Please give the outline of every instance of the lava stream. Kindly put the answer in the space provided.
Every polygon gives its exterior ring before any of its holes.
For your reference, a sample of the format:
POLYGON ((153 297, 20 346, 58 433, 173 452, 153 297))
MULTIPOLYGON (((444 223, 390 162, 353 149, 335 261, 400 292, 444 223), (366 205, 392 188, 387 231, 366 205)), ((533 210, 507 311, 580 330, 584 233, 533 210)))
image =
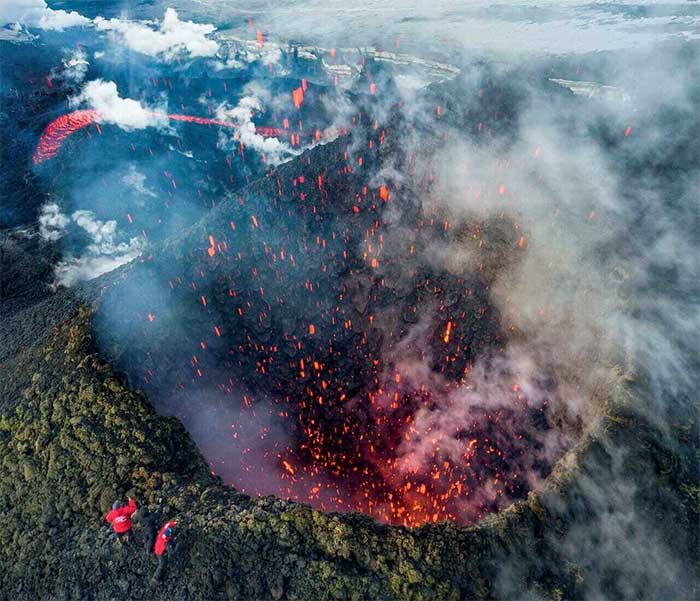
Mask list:
MULTIPOLYGON (((34 164, 39 164, 56 156, 65 140, 75 132, 95 123, 98 127, 101 120, 99 113, 95 110, 80 110, 62 115, 47 125, 42 134, 32 157, 34 164)), ((214 119, 182 114, 166 114, 169 120, 235 129, 239 126, 235 123, 214 119)), ((290 133, 290 129, 265 126, 256 126, 256 133, 265 137, 276 137, 290 133)), ((316 131, 314 139, 318 139, 329 136, 329 132, 316 131)), ((347 131, 344 127, 335 131, 341 134, 347 131)), ((153 116, 161 113, 152 112, 153 116)))

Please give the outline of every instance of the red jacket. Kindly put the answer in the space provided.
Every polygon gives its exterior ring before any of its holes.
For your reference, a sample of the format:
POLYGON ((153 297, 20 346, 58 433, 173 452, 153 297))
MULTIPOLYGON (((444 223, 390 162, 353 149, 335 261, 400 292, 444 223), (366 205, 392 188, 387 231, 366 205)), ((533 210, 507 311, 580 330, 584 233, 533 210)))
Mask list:
POLYGON ((170 520, 159 530, 154 546, 154 553, 158 556, 162 556, 167 548, 168 543, 172 537, 172 533, 165 533, 169 530, 174 526, 175 522, 174 520, 170 520))
POLYGON ((135 501, 131 498, 128 505, 110 511, 106 516, 106 521, 112 524, 114 532, 121 534, 129 531, 132 526, 131 517, 137 508, 135 501))

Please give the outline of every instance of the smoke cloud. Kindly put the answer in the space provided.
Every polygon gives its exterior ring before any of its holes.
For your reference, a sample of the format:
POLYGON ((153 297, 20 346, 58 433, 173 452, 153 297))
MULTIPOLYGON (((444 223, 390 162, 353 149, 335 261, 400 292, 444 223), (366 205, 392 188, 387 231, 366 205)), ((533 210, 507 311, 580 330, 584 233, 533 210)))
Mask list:
POLYGON ((138 101, 120 96, 115 82, 98 79, 86 83, 79 94, 71 99, 71 104, 75 106, 86 105, 97 111, 102 122, 115 124, 125 130, 142 129, 149 127, 166 127, 168 123, 167 113, 163 110, 155 111, 147 109, 138 101))
POLYGON ((44 30, 51 30, 62 31, 67 28, 88 25, 91 21, 75 11, 55 10, 49 8, 44 0, 0 0, 0 25, 18 23, 30 27, 37 27, 44 30))
MULTIPOLYGON (((78 210, 71 215, 71 221, 88 235, 89 243, 82 251, 81 256, 74 256, 70 253, 56 266, 55 273, 56 277, 54 285, 69 287, 83 281, 91 280, 120 266, 134 259, 143 251, 144 245, 142 241, 137 238, 132 238, 126 241, 120 239, 116 220, 102 221, 96 218, 93 212, 86 210, 78 210)), ((68 222, 64 215, 57 213, 58 217, 53 217, 53 223, 59 222, 65 227, 68 222)), ((55 226, 48 234, 53 237, 48 239, 57 240, 55 226)))
POLYGON ((44 240, 54 242, 58 240, 64 235, 66 226, 70 223, 70 219, 64 214, 60 210, 59 206, 54 203, 49 203, 42 206, 38 219, 39 225, 39 231, 40 235, 44 240))
POLYGON ((208 24, 200 24, 189 21, 181 21, 176 11, 167 7, 162 22, 153 24, 136 21, 129 21, 121 19, 105 19, 101 17, 95 18, 94 22, 97 30, 112 32, 131 50, 150 56, 155 56, 170 60, 179 55, 193 58, 200 57, 210 57, 216 55, 219 47, 216 41, 207 37, 215 31, 215 26, 208 24))
POLYGON ((269 164, 276 165, 290 158, 298 153, 275 137, 265 137, 256 132, 256 127, 252 119, 255 114, 263 109, 262 101, 257 95, 245 95, 240 99, 235 107, 231 107, 225 103, 220 105, 216 109, 216 118, 222 121, 230 121, 237 124, 234 140, 229 140, 225 132, 221 132, 220 136, 222 145, 229 146, 240 143, 261 153, 269 164))
MULTIPOLYGON (((467 377, 467 388, 456 394, 430 375, 434 364, 423 362, 401 371, 416 374, 417 382, 432 381, 431 388, 446 391, 429 407, 420 411, 412 428, 418 434, 401 448, 410 470, 433 461, 434 447, 425 439, 440 440, 443 454, 461 453, 458 425, 472 421, 475 407, 494 408, 511 403, 513 383, 529 404, 546 401, 554 417, 587 430, 595 425, 606 382, 614 365, 638 378, 629 410, 658 429, 664 444, 676 448, 670 437, 674 415, 689 415, 690 407, 680 408, 697 387, 698 275, 698 164, 693 131, 698 131, 698 84, 692 81, 684 53, 670 47, 652 56, 644 52, 609 61, 599 75, 616 93, 586 94, 586 102, 572 102, 558 93, 543 95, 522 84, 516 121, 501 135, 466 142, 462 129, 449 129, 443 147, 426 150, 418 139, 411 150, 421 157, 413 185, 422 190, 423 207, 449 221, 452 226, 505 220, 515 224, 517 232, 507 243, 518 259, 496 273, 490 285, 492 301, 515 336, 496 362, 478 361, 467 377)), ((639 475, 626 473, 628 450, 608 448, 607 464, 589 466, 590 478, 582 476, 577 489, 597 519, 566 534, 562 551, 566 558, 595 557, 596 568, 591 570, 590 598, 607 598, 612 589, 625 598, 637 595, 646 581, 660 597, 674 594, 681 563, 647 516, 633 509, 639 475), (604 565, 622 573, 621 588, 609 588, 604 565)), ((460 274, 484 264, 484 252, 435 244, 431 261, 440 268, 460 274)), ((464 96, 482 94, 495 74, 487 71, 462 87, 464 96)), ((416 97, 409 112, 412 119, 424 124, 434 112, 416 97)), ((555 456, 572 443, 550 430, 544 443, 555 456)), ((519 560, 510 557, 504 564, 504 594, 514 594, 513 583, 505 574, 519 560)), ((494 77, 506 89, 519 79, 517 73, 505 71, 494 77)), ((538 489, 537 474, 530 470, 533 488, 538 489)))
MULTIPOLYGON (((122 176, 122 182, 135 192, 138 197, 147 198, 156 198, 158 196, 154 190, 146 185, 146 174, 140 171, 133 165, 129 165, 128 172, 122 176)), ((143 205, 143 201, 141 199, 138 204, 143 205)))

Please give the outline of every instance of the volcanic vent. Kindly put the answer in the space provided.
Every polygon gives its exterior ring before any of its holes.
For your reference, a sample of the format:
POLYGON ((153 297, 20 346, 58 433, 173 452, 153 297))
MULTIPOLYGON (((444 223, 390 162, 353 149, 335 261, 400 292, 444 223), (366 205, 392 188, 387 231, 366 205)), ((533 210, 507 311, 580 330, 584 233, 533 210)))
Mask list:
POLYGON ((512 356, 523 336, 495 306, 489 290, 494 280, 515 267, 528 246, 521 228, 506 217, 459 220, 423 201, 430 192, 430 177, 416 184, 380 176, 389 160, 394 170, 419 177, 414 158, 396 144, 397 124, 387 128, 359 114, 355 132, 281 165, 216 208, 205 220, 110 277, 93 322, 103 354, 149 394, 160 411, 177 415, 191 431, 216 473, 245 493, 285 496, 325 510, 362 511, 385 523, 415 525, 447 519, 468 524, 519 499, 548 474, 556 460, 572 442, 580 424, 568 415, 555 372, 512 356), (459 261, 465 252, 479 261, 459 261))

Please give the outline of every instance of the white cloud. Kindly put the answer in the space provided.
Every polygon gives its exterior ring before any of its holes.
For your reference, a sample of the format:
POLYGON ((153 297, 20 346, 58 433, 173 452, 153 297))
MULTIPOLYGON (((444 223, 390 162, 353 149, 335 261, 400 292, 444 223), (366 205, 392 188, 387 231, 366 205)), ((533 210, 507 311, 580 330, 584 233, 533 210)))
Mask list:
POLYGON ((56 241, 64 235, 66 228, 70 222, 69 218, 61 212, 59 206, 54 203, 49 203, 42 206, 40 214, 38 219, 39 223, 39 233, 44 240, 51 241, 56 241))
POLYGON ((127 245, 119 245, 115 243, 115 237, 117 229, 116 221, 112 220, 104 222, 95 218, 95 214, 91 211, 85 210, 77 210, 70 217, 75 223, 89 234, 92 240, 92 244, 88 248, 88 252, 103 254, 112 254, 123 252, 127 249, 127 245))
POLYGON ((234 55, 229 55, 225 61, 213 61, 213 67, 216 71, 220 71, 226 69, 237 70, 241 70, 246 68, 247 64, 238 58, 234 55))
POLYGON ((181 21, 174 9, 168 8, 165 12, 163 21, 159 23, 153 23, 130 21, 119 19, 105 19, 101 17, 97 17, 94 22, 98 30, 114 32, 132 50, 151 56, 158 56, 166 59, 170 59, 179 54, 186 54, 192 57, 208 57, 216 55, 219 48, 217 42, 207 37, 215 31, 215 27, 210 24, 200 24, 189 21, 181 21))
POLYGON ((77 26, 84 26, 89 24, 90 20, 75 11, 54 10, 48 7, 44 0, 0 0, 0 25, 12 23, 20 23, 26 26, 40 28, 46 30, 57 30, 61 31, 66 28, 77 26))
POLYGON ((274 66, 274 72, 277 77, 289 74, 289 69, 285 68, 281 61, 283 54, 282 49, 287 46, 267 40, 262 47, 255 41, 227 35, 226 40, 230 43, 224 46, 219 54, 224 59, 212 62, 213 68, 218 71, 225 69, 231 69, 236 70, 245 68, 252 63, 259 61, 265 65, 274 66))
POLYGON ((56 203, 47 203, 42 208, 38 219, 40 237, 46 241, 55 242, 65 235, 71 223, 85 231, 90 239, 90 243, 83 250, 81 256, 67 255, 55 268, 55 286, 59 285, 69 287, 79 282, 92 279, 119 267, 137 257, 143 250, 143 242, 138 238, 132 238, 127 241, 121 240, 115 220, 103 221, 96 219, 94 212, 83 210, 75 211, 69 218, 56 203))
POLYGON ((75 258, 60 262, 56 268, 54 286, 59 286, 70 287, 82 281, 87 281, 93 279, 111 271, 139 256, 140 250, 136 250, 132 253, 112 256, 86 256, 75 258))
POLYGON ((75 83, 79 83, 83 81, 89 69, 89 64, 86 53, 79 48, 69 53, 66 53, 60 67, 54 68, 51 73, 53 78, 58 78, 75 83))
MULTIPOLYGON (((255 125, 252 120, 254 114, 262 109, 262 102, 256 95, 249 95, 241 98, 236 107, 230 107, 226 104, 219 105, 216 110, 216 118, 223 121, 232 121, 237 125, 235 139, 247 146, 265 155, 267 161, 271 164, 278 164, 299 153, 275 137, 265 137, 257 133, 255 125)), ((228 140, 224 137, 224 145, 228 140)), ((226 135, 222 132, 222 136, 226 135)))
POLYGON ((117 87, 115 83, 97 79, 85 84, 80 94, 70 100, 73 106, 84 104, 97 111, 102 122, 115 124, 126 130, 141 129, 148 127, 164 127, 168 125, 168 120, 166 112, 161 110, 156 111, 146 108, 139 102, 132 99, 120 97, 117 87))
POLYGON ((78 210, 71 215, 72 221, 90 236, 91 242, 85 250, 85 254, 78 257, 70 256, 57 265, 55 285, 60 285, 68 287, 82 281, 90 280, 115 269, 137 257, 143 249, 143 243, 137 238, 132 238, 127 242, 119 241, 116 220, 102 221, 96 218, 93 212, 85 210, 78 210))

